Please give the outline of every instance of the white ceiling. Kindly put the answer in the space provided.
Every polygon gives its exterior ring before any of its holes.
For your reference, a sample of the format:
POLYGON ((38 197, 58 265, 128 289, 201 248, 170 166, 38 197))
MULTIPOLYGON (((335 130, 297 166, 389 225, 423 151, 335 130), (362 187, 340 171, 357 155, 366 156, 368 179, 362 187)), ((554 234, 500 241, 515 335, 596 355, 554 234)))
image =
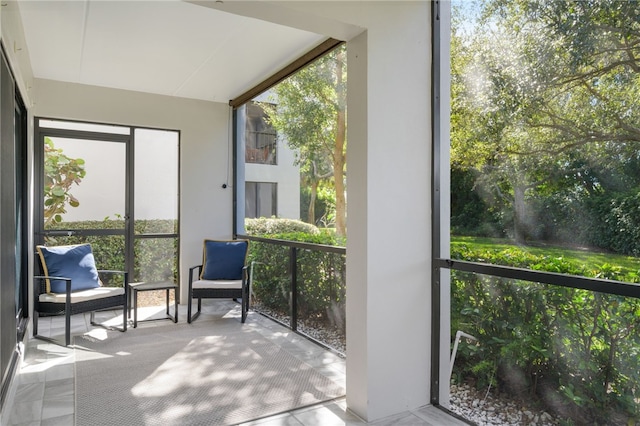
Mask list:
POLYGON ((34 77, 211 101, 227 102, 322 42, 326 36, 214 9, 225 4, 212 1, 208 6, 174 0, 150 1, 116 1, 70 0, 66 1, 24 1, 18 2, 34 77))

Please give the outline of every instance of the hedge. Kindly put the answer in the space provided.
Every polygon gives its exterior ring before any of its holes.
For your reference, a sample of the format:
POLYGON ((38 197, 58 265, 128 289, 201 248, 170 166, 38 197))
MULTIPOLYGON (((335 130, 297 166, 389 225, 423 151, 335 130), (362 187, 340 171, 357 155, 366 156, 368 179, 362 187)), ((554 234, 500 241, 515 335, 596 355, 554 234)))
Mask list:
MULTIPOLYGON (((134 243, 134 268, 133 275, 129 277, 129 282, 171 280, 178 282, 177 260, 178 256, 178 238, 135 238, 134 243)), ((125 270, 124 247, 125 239, 122 235, 110 236, 96 236, 67 235, 63 236, 47 236, 46 245, 60 245, 90 243, 99 269, 125 270)), ((103 221, 64 222, 48 228, 48 230, 62 229, 67 230, 108 229, 124 229, 124 220, 107 220, 103 221)), ((134 230, 136 235, 147 233, 176 233, 177 220, 141 220, 134 223, 134 230)))
MULTIPOLYGON (((549 411, 578 424, 608 424, 613 419, 621 424, 633 424, 640 419, 640 408, 637 403, 640 391, 640 300, 581 290, 461 272, 452 270, 451 289, 451 313, 452 335, 461 330, 478 338, 477 344, 460 345, 453 381, 474 381, 478 387, 494 386, 499 392, 534 397, 549 411)), ((619 269, 607 264, 588 268, 576 267, 561 258, 532 255, 516 248, 507 250, 477 250, 464 244, 454 245, 452 258, 579 275, 626 280, 619 269)), ((629 274, 629 279, 637 279, 636 274, 629 274)))
MULTIPOLYGON (((344 255, 320 251, 297 249, 297 264, 298 316, 305 319, 312 318, 327 322, 344 330, 344 315, 346 291, 346 260, 344 255)), ((252 272, 252 289, 256 301, 268 309, 286 316, 290 310, 291 275, 289 268, 290 248, 267 243, 251 241, 249 259, 252 272)), ((245 227, 249 234, 283 240, 335 246, 343 245, 345 241, 328 232, 323 232, 316 227, 299 221, 272 218, 270 219, 248 219, 249 225, 245 227)))

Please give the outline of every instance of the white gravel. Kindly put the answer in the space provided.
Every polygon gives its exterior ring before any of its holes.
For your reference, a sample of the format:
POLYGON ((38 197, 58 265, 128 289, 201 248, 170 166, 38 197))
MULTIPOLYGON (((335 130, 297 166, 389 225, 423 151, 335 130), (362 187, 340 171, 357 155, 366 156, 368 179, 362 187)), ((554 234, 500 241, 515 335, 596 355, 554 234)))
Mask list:
POLYGON ((450 410, 466 419, 470 420, 479 426, 511 425, 516 426, 554 426, 560 424, 560 420, 546 412, 530 408, 511 400, 505 395, 496 396, 489 392, 482 393, 468 385, 451 385, 450 410))

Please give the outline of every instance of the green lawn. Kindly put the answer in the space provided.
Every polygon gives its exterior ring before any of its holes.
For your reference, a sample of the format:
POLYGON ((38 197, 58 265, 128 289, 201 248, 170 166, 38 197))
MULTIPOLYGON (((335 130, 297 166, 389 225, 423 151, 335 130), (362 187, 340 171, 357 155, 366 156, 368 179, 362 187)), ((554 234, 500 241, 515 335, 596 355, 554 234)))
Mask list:
POLYGON ((640 271, 640 258, 628 256, 593 251, 586 249, 580 249, 557 246, 537 244, 535 246, 517 245, 509 240, 478 237, 460 236, 452 236, 451 241, 452 247, 463 244, 477 251, 499 251, 518 249, 524 252, 537 256, 548 256, 554 258, 561 258, 577 267, 586 267, 590 269, 598 269, 603 265, 609 264, 610 265, 620 267, 622 274, 633 273, 640 271))

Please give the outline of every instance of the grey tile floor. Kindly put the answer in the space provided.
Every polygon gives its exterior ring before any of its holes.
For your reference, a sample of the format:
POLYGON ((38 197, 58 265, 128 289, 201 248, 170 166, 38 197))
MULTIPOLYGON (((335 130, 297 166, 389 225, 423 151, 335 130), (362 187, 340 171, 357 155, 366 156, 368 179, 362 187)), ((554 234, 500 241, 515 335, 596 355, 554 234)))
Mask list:
MULTIPOLYGON (((74 426, 75 393, 74 384, 74 368, 75 356, 73 347, 65 347, 42 340, 30 338, 26 346, 21 369, 16 377, 16 390, 7 426, 51 426, 55 425, 74 426)), ((245 324, 311 365, 321 373, 345 387, 346 366, 344 359, 258 314, 251 312, 245 324)), ((341 398, 329 402, 246 423, 242 426, 308 426, 363 425, 367 423, 346 409, 346 398, 341 398)), ((447 416, 441 411, 433 407, 425 407, 419 410, 409 412, 369 424, 381 426, 394 425, 407 425, 454 426, 466 424, 447 416)), ((203 303, 203 314, 197 321, 226 318, 232 321, 239 321, 239 307, 235 302, 209 300, 203 303)), ((53 337, 60 341, 64 339, 64 327, 63 318, 57 317, 40 318, 39 331, 41 335, 53 337)), ((103 328, 90 326, 89 315, 75 315, 72 319, 72 334, 94 334, 107 333, 103 328)), ((96 314, 96 319, 111 325, 119 325, 122 319, 115 310, 96 314)), ((162 317, 163 307, 139 308, 139 320, 162 317)), ((169 327, 174 323, 167 321, 157 321, 139 322, 138 327, 169 327)), ((186 306, 180 306, 181 317, 180 322, 186 321, 186 306)))

